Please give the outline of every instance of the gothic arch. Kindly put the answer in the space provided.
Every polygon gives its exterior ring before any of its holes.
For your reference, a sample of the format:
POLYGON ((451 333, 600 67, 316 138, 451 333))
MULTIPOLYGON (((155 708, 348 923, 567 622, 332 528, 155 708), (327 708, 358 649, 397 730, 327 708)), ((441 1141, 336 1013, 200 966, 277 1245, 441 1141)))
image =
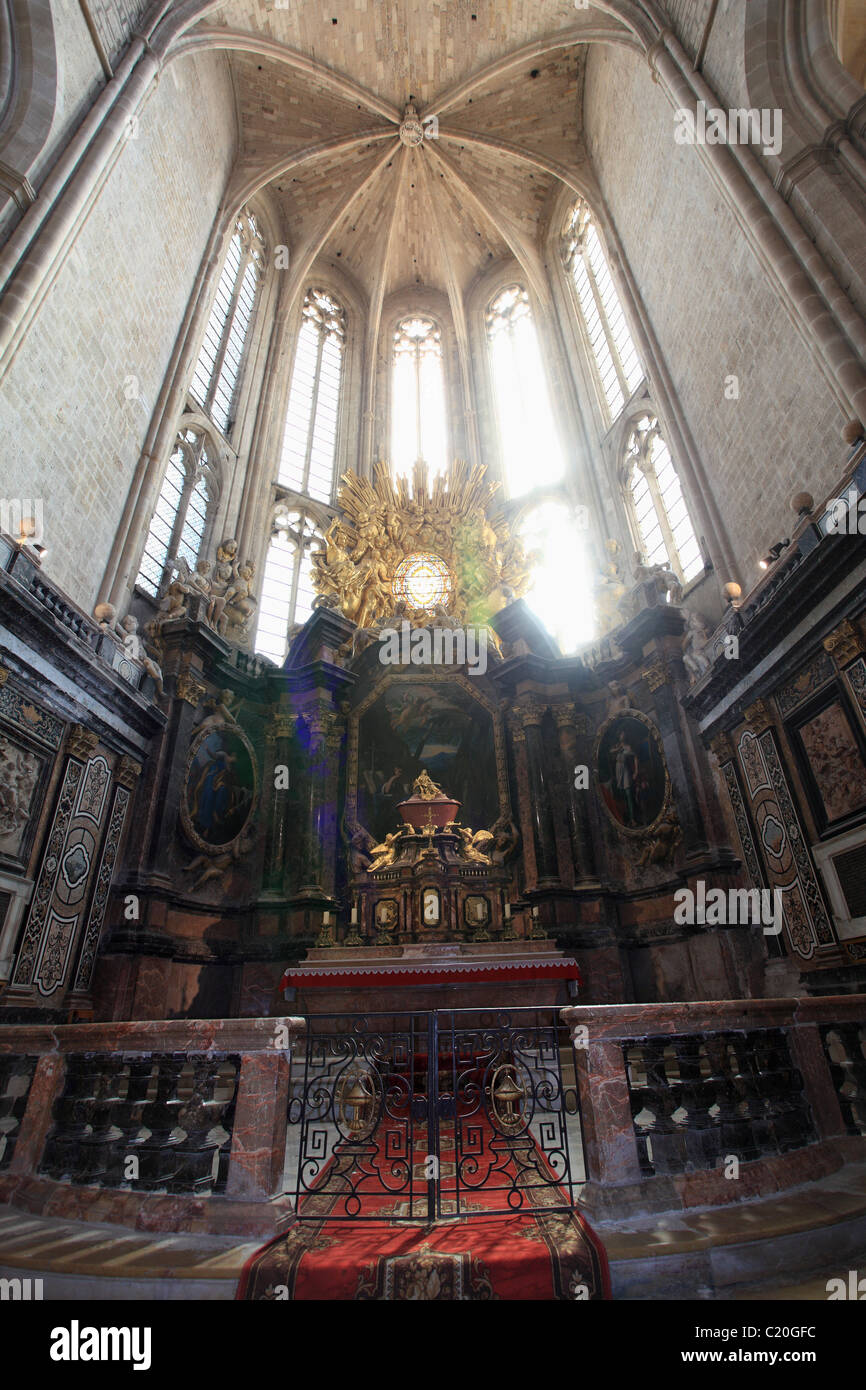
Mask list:
POLYGON ((35 198, 28 176, 47 142, 53 121, 57 97, 57 62, 50 0, 1 0, 0 5, 0 187, 23 211, 35 198))

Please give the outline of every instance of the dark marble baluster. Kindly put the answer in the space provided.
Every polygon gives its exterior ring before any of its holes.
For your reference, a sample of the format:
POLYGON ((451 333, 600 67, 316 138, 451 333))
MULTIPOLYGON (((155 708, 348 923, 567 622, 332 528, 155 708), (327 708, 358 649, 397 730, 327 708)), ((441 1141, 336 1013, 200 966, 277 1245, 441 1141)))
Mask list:
POLYGON ((179 1107, 178 1090, 180 1079, 187 1059, 184 1054, 163 1054, 152 1058, 157 1068, 156 1090, 153 1099, 145 1103, 142 1110, 142 1124, 150 1133, 137 1149, 140 1160, 140 1186, 146 1190, 168 1187, 176 1178, 182 1166, 182 1161, 177 1155, 183 1136, 172 1132, 177 1128, 179 1107))
POLYGON ((192 1094, 181 1106, 178 1121, 186 1136, 177 1152, 184 1162, 172 1185, 172 1191, 208 1191, 214 1189, 221 1177, 220 1162, 214 1167, 215 1154, 230 1146, 231 1131, 225 1124, 229 1109, 233 1105, 236 1091, 237 1069, 235 1065, 235 1084, 227 1089, 220 1074, 223 1063, 222 1059, 196 1058, 193 1064, 192 1094), (208 1138, 218 1126, 226 1130, 226 1137, 218 1144, 208 1138), (219 1098, 214 1095, 218 1084, 222 1092, 219 1098))
POLYGON ((129 1071, 120 1060, 104 1054, 96 1054, 92 1059, 97 1078, 90 1116, 90 1131, 80 1139, 77 1168, 72 1175, 74 1181, 97 1185, 105 1185, 110 1171, 116 1171, 117 1165, 113 1160, 119 1155, 118 1141, 123 1137, 122 1133, 113 1120, 119 1106, 123 1101, 129 1071))

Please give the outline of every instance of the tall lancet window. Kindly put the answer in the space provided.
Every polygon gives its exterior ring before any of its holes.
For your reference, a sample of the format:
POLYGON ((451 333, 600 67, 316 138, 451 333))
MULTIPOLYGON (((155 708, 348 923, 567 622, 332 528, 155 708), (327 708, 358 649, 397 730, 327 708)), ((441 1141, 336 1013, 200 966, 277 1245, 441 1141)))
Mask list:
POLYGON ((391 464, 395 474, 408 474, 417 460, 424 459, 432 475, 446 471, 448 460, 446 406, 441 329, 431 317, 416 315, 401 320, 396 326, 393 343, 391 464))
POLYGON ((218 496, 217 476, 208 454, 208 438, 202 431, 184 430, 178 437, 175 449, 168 464, 157 503, 150 524, 136 585, 152 598, 157 598, 167 576, 170 560, 183 559, 192 570, 200 556, 218 496))
POLYGON ((226 437, 231 436, 236 410, 238 392, 254 314, 262 282, 264 262, 264 243, 254 216, 246 210, 239 215, 230 243, 190 388, 191 397, 226 437))
POLYGON ((532 506, 518 528, 527 553, 534 557, 530 587, 525 596, 527 603, 557 642, 563 654, 571 654, 595 637, 595 629, 592 600, 592 587, 585 545, 586 530, 580 527, 568 503, 554 497, 532 506))
POLYGON ((644 374, 590 209, 580 198, 571 208, 565 222, 563 241, 563 253, 565 264, 572 277, 583 322, 610 421, 615 420, 643 378, 644 374))
POLYGON ((279 470, 279 481, 287 487, 323 502, 331 501, 334 478, 346 333, 346 314, 339 302, 326 290, 311 288, 305 296, 294 362, 279 470))
POLYGON ((312 561, 314 552, 324 544, 317 522, 302 510, 282 507, 276 511, 264 570, 255 651, 281 665, 287 652, 290 632, 293 625, 304 623, 311 613, 315 593, 312 580, 312 561))
POLYGON ((628 437, 625 454, 626 488, 645 561, 650 564, 668 564, 683 582, 689 582, 705 568, 699 545, 669 450, 661 435, 658 418, 646 414, 636 422, 628 437))
POLYGON ((488 307, 486 318, 501 448, 507 492, 512 497, 521 496, 534 489, 559 483, 564 473, 564 455, 554 420, 545 372, 527 291, 521 285, 512 285, 499 293, 488 307))

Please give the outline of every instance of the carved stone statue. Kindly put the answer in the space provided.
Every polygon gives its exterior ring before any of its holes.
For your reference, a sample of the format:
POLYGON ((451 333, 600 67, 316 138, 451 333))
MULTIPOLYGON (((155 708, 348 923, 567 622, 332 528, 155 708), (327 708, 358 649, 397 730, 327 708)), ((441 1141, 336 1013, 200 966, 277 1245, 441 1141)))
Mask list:
POLYGON ((671 808, 659 823, 651 839, 646 843, 637 862, 640 867, 646 867, 651 864, 667 862, 672 858, 675 849, 681 838, 681 829, 675 809, 671 808))
POLYGON ((4 738, 0 736, 0 836, 14 835, 23 828, 31 813, 30 806, 39 772, 39 761, 30 751, 16 747, 4 738))
POLYGON ((198 731, 227 724, 237 726, 238 722, 236 715, 244 701, 235 696, 231 690, 226 689, 219 692, 218 697, 212 697, 205 705, 211 712, 201 723, 198 727, 198 731), (232 708, 237 700, 235 709, 232 708))
POLYGON ((233 538, 226 538, 218 545, 216 563, 200 557, 193 570, 182 556, 172 560, 173 576, 165 594, 156 621, 159 625, 187 615, 191 598, 198 598, 206 602, 204 617, 210 627, 235 645, 248 646, 253 617, 258 604, 252 592, 255 569, 252 561, 238 562, 238 542, 233 538))
POLYGON ((138 633, 138 620, 134 615, 128 614, 121 622, 120 627, 123 634, 122 643, 125 657, 130 660, 141 664, 154 681, 158 696, 163 695, 163 677, 160 665, 148 651, 138 633))
POLYGON ((686 625, 682 640, 683 656, 683 664, 689 676, 690 684, 694 684, 698 680, 710 669, 711 662, 704 650, 711 636, 708 624, 700 614, 691 610, 684 610, 686 625))
POLYGON ((503 815, 495 822, 492 828, 492 848, 490 854, 490 858, 493 863, 505 863, 516 851, 520 837, 519 832, 514 822, 508 815, 503 815))
POLYGON ((197 891, 210 881, 223 878, 231 868, 252 850, 255 836, 253 827, 247 827, 225 852, 216 856, 201 854, 195 857, 187 866, 186 873, 191 874, 199 869, 203 870, 190 885, 191 891, 197 891))
POLYGON ((252 583, 256 569, 250 560, 239 566, 234 581, 230 584, 221 600, 221 604, 218 629, 221 635, 238 645, 245 645, 249 637, 252 620, 257 607, 257 602, 252 593, 252 583))
POLYGON ((349 847, 348 851, 352 875, 356 876, 367 870, 371 864, 371 854, 374 849, 373 837, 362 827, 358 825, 354 829, 349 839, 349 847))

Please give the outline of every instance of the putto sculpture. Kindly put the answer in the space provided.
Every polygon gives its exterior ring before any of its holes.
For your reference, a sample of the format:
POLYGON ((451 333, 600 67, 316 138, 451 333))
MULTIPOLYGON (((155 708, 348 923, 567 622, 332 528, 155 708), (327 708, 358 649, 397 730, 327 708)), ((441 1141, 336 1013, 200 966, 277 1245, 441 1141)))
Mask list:
POLYGON ((184 557, 176 557, 172 563, 174 574, 163 599, 157 621, 160 626, 166 622, 188 615, 192 598, 202 600, 205 609, 198 614, 204 622, 232 645, 245 647, 249 645, 257 603, 253 593, 255 566, 251 560, 240 561, 238 557, 239 548, 236 538, 224 538, 217 548, 215 562, 200 558, 192 569, 184 557))

